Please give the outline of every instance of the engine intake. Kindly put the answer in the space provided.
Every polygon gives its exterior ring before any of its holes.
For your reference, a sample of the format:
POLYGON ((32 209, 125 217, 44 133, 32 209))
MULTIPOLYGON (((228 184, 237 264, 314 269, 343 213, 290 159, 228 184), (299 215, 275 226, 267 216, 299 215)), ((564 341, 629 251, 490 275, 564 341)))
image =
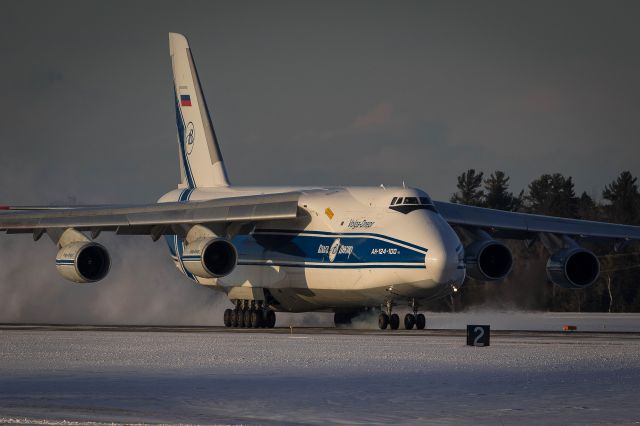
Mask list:
POLYGON ((237 251, 233 244, 227 240, 222 238, 202 238, 188 244, 185 248, 182 259, 185 268, 194 275, 203 278, 218 278, 223 277, 231 273, 235 268, 237 261, 237 251))
POLYGON ((552 282, 560 287, 570 289, 579 289, 591 286, 596 280, 600 273, 600 264, 597 258, 592 252, 580 247, 571 247, 562 249, 553 254, 548 260, 546 268, 548 277, 552 282))
POLYGON ((98 281, 102 279, 108 274, 111 263, 110 256, 104 246, 94 242, 76 242, 63 246, 58 252, 56 258, 56 267, 59 273, 65 278, 73 282, 80 283, 88 283, 98 281))
POLYGON ((490 239, 476 241, 465 248, 465 262, 467 270, 467 274, 472 278, 483 281, 490 281, 501 280, 510 272, 513 262, 512 255, 509 249, 503 243, 490 239))

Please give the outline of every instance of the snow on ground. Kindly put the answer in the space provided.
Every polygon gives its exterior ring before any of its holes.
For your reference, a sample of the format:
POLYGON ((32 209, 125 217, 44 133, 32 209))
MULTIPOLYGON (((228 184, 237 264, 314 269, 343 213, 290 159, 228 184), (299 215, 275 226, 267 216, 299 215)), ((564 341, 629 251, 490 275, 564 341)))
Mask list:
POLYGON ((60 422, 155 422, 200 424, 221 423, 320 423, 469 424, 523 423, 530 424, 640 422, 640 405, 637 398, 640 380, 640 334, 493 334, 491 347, 480 348, 466 347, 463 334, 378 332, 362 334, 316 332, 294 329, 294 335, 263 332, 204 332, 182 333, 114 331, 0 330, 0 423, 63 424, 60 422))
POLYGON ((575 325, 579 331, 606 332, 640 332, 640 314, 630 313, 557 313, 496 311, 486 310, 473 310, 467 312, 456 314, 447 313, 427 314, 429 321, 429 328, 438 329, 465 329, 467 324, 490 324, 492 329, 498 330, 561 331, 564 325, 575 325))
MULTIPOLYGON (((427 319, 427 328, 434 329, 464 330, 467 324, 489 324, 493 330, 561 331, 564 325, 576 325, 579 331, 606 332, 640 332, 640 314, 636 313, 565 313, 543 312, 499 311, 484 309, 476 309, 458 313, 439 313, 425 312, 427 319)), ((333 326, 333 313, 289 314, 278 313, 278 320, 277 325, 281 327, 296 326, 314 326, 329 327, 333 326)), ((378 329, 376 313, 358 318, 355 328, 362 329, 378 329)), ((399 311, 402 325, 403 316, 407 311, 399 311)))

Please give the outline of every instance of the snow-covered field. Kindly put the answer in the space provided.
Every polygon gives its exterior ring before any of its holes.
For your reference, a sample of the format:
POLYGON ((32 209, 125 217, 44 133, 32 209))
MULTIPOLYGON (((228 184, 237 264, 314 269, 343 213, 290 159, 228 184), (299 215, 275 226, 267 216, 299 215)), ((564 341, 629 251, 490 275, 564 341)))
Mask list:
MULTIPOLYGON (((493 334, 491 347, 480 348, 466 347, 464 335, 451 333, 369 332, 362 334, 294 331, 294 335, 262 332, 197 332, 185 333, 110 331, 51 331, 0 330, 0 423, 123 422, 154 422, 199 424, 222 423, 334 423, 467 424, 526 423, 531 424, 640 422, 640 334, 493 334)), ((637 323, 639 316, 610 321, 609 328, 626 322, 637 323)))
MULTIPOLYGON (((465 330, 467 324, 489 324, 493 330, 561 331, 564 325, 575 325, 579 331, 604 332, 640 332, 640 314, 636 313, 561 313, 539 312, 505 311, 498 311, 486 309, 478 309, 457 313, 440 313, 426 312, 428 329, 465 330)), ((304 314, 285 314, 279 313, 277 325, 281 327, 296 326, 314 326, 329 327, 333 326, 333 314, 318 313, 304 314)), ((377 330, 377 313, 368 316, 359 318, 354 328, 377 330)), ((402 320, 403 311, 398 311, 401 315, 402 320)))

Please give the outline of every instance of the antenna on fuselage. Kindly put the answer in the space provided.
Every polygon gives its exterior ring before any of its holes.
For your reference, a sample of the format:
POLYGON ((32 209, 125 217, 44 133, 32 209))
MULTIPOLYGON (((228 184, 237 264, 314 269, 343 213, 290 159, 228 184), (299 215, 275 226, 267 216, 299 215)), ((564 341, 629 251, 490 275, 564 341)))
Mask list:
POLYGON ((406 189, 405 182, 403 179, 402 185, 404 189, 406 189))
POLYGON ((385 184, 380 184, 380 187, 385 190, 386 190, 385 186, 383 185, 385 184))

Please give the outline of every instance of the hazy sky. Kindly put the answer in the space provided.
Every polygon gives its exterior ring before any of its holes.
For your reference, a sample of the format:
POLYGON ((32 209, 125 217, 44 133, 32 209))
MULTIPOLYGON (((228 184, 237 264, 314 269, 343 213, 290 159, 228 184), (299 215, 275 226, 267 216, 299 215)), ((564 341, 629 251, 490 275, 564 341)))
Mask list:
POLYGON ((560 172, 574 176, 579 188, 596 194, 624 168, 640 173, 640 5, 637 1, 465 2, 392 1, 384 2, 210 2, 24 2, 3 3, 0 17, 1 77, 5 84, 0 105, 1 202, 31 203, 60 201, 72 196, 83 202, 152 201, 177 183, 177 154, 167 32, 183 32, 190 41, 233 184, 399 184, 404 180, 442 200, 455 190, 455 177, 466 168, 506 171, 516 191, 544 172, 560 172))
MULTIPOLYGON (((574 177, 578 189, 599 196, 603 186, 624 169, 640 175, 640 1, 513 1, 284 2, 249 1, 166 2, 154 1, 2 2, 0 17, 0 77, 4 83, 0 103, 0 203, 102 202, 151 202, 176 185, 178 180, 176 133, 167 32, 182 32, 189 38, 233 184, 355 184, 359 185, 406 184, 426 189, 436 199, 448 198, 455 189, 455 177, 468 168, 505 171, 512 179, 514 193, 543 173, 561 172, 574 177)), ((43 241, 27 255, 42 257, 43 267, 16 255, 2 260, 7 280, 20 276, 67 289, 63 297, 79 292, 53 272, 54 247, 43 241)), ((2 249, 21 252, 34 244, 16 236, 3 236, 2 249)), ((38 286, 16 299, 19 308, 43 292, 38 286)), ((103 287, 85 290, 79 304, 95 299, 103 287)), ((132 281, 145 281, 146 275, 132 264, 132 281)), ((145 239, 132 243, 138 252, 152 243, 145 239)), ((160 244, 147 253, 160 259, 160 244)), ((172 267, 168 261, 160 268, 164 275, 172 267)))

